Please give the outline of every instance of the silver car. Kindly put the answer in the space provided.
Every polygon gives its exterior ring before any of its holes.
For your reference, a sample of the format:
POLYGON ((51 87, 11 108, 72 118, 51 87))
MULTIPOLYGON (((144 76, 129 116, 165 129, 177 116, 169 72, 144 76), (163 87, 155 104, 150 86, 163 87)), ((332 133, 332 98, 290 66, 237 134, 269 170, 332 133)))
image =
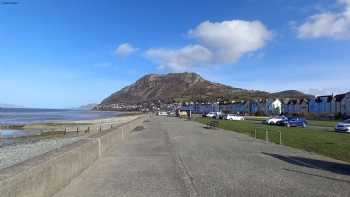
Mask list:
POLYGON ((341 132, 349 132, 350 134, 350 119, 346 120, 343 121, 338 123, 337 124, 335 130, 341 132))

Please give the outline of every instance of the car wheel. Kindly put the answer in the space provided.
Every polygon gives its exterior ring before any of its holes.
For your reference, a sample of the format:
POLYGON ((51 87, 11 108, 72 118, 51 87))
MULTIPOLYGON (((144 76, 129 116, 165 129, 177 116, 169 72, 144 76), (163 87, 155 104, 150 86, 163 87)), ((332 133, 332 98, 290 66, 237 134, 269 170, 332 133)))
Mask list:
POLYGON ((303 123, 302 127, 305 128, 307 126, 306 123, 303 123))
POLYGON ((285 126, 290 127, 291 127, 291 125, 289 123, 285 126))

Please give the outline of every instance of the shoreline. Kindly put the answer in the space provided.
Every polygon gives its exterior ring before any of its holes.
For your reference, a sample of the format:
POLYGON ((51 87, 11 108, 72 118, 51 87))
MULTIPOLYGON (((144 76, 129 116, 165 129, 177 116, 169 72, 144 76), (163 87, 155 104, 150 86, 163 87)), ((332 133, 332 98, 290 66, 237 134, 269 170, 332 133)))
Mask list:
MULTIPOLYGON (((42 135, 36 136, 21 137, 8 139, 0 138, 0 170, 14 165, 39 155, 41 155, 53 150, 89 137, 103 130, 110 129, 112 126, 115 127, 139 118, 141 114, 138 115, 132 114, 133 115, 119 116, 108 118, 79 121, 71 121, 62 123, 57 126, 55 122, 53 127, 52 124, 50 130, 57 129, 54 131, 50 131, 42 133, 42 135), (62 125, 71 126, 71 127, 65 127, 67 132, 62 132, 62 125), (7 140, 15 140, 9 144, 3 142, 7 140), (89 132, 85 129, 88 127, 89 128, 89 132), (76 132, 78 127, 78 132, 76 132), (74 127, 72 125, 73 123, 74 127)), ((33 127, 47 127, 47 122, 46 124, 30 125, 33 127)))
POLYGON ((96 123, 107 122, 111 122, 115 121, 115 120, 123 117, 140 115, 143 113, 138 113, 132 112, 134 113, 122 113, 116 116, 114 116, 102 118, 75 120, 58 120, 50 121, 36 122, 24 124, 0 124, 0 130, 6 130, 4 129, 11 130, 24 130, 22 131, 31 130, 40 130, 43 132, 48 131, 52 131, 58 129, 73 127, 77 127, 96 124, 96 123))

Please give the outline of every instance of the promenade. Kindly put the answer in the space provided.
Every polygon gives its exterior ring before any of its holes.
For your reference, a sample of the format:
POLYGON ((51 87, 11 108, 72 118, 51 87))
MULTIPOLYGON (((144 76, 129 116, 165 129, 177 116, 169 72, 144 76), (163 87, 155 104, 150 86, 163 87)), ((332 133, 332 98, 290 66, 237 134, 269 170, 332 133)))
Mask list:
POLYGON ((120 143, 116 144, 92 165, 66 187, 54 196, 57 197, 105 197, 120 196, 124 197, 153 196, 159 197, 170 196, 291 196, 299 197, 304 196, 350 196, 350 165, 321 156, 287 147, 263 142, 240 134, 219 129, 206 129, 199 123, 164 117, 154 117, 147 121, 142 126, 134 130, 120 143))

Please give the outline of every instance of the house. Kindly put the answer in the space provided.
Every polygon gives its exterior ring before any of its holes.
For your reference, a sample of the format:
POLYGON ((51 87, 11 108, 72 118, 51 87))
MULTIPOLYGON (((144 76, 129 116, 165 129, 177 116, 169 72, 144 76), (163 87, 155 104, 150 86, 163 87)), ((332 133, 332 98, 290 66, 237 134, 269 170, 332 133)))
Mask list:
POLYGON ((285 98, 281 100, 282 104, 282 114, 288 114, 289 112, 289 103, 290 99, 289 98, 285 98))
POLYGON ((309 106, 309 112, 314 113, 332 113, 333 110, 332 109, 333 95, 329 95, 325 96, 319 96, 311 100, 309 106))
POLYGON ((288 103, 288 114, 296 114, 297 112, 297 106, 298 100, 294 99, 292 101, 291 99, 288 103))
POLYGON ((269 110, 267 110, 268 106, 267 103, 267 99, 258 99, 257 104, 257 113, 263 114, 267 115, 267 111, 269 110))
POLYGON ((239 114, 245 113, 249 113, 249 107, 247 105, 248 102, 243 100, 240 101, 236 102, 235 101, 232 105, 232 112, 237 113, 241 113, 239 114))
POLYGON ((230 102, 221 102, 219 106, 219 110, 226 113, 231 113, 232 111, 232 103, 230 102))
POLYGON ((304 114, 309 112, 309 100, 307 99, 300 99, 297 104, 296 107, 296 113, 300 114, 304 114))
POLYGON ((250 100, 249 103, 249 113, 253 114, 257 113, 258 109, 258 104, 257 100, 250 100))
POLYGON ((268 99, 267 102, 267 114, 280 115, 282 112, 282 104, 281 100, 277 99, 268 99))
POLYGON ((211 112, 217 112, 221 111, 219 109, 219 104, 217 103, 199 103, 201 104, 197 104, 196 103, 194 112, 196 113, 205 114, 211 112))
POLYGON ((309 105, 309 112, 312 113, 319 113, 320 110, 319 107, 320 109, 319 104, 320 100, 316 97, 311 99, 310 98, 309 105))
POLYGON ((341 114, 348 116, 350 116, 350 92, 348 92, 348 94, 347 92, 341 102, 341 114))
POLYGON ((345 105, 342 105, 343 100, 346 96, 346 94, 340 94, 335 96, 334 97, 332 103, 332 112, 336 114, 343 114, 345 109, 344 110, 345 105))

